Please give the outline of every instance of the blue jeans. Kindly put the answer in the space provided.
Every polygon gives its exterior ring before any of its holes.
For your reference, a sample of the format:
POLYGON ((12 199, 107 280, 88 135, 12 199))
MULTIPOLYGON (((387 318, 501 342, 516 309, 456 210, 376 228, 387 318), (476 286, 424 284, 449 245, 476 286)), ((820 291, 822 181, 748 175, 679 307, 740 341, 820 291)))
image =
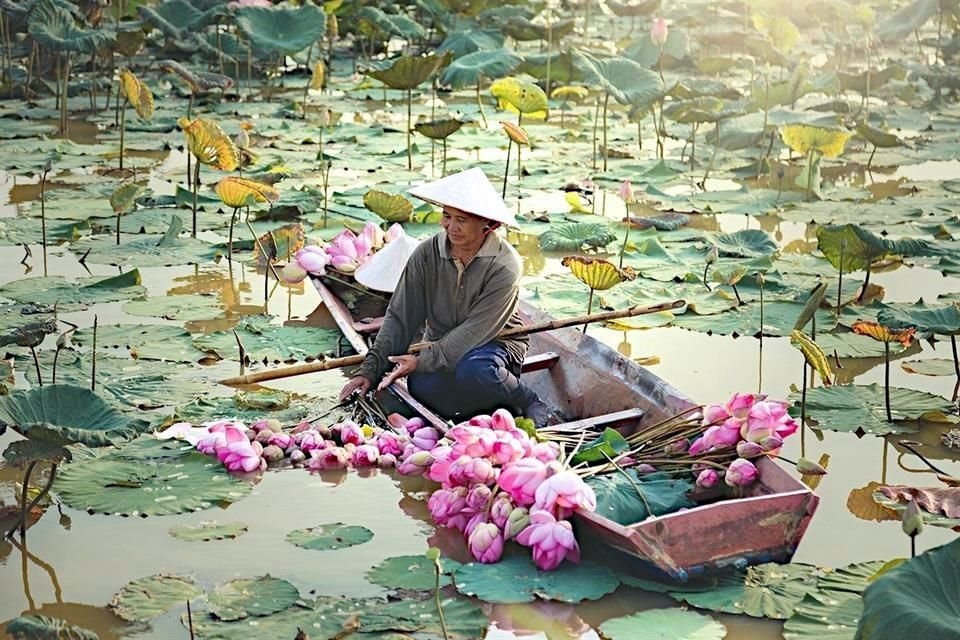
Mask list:
POLYGON ((458 414, 466 417, 491 412, 499 407, 506 407, 515 413, 524 411, 529 404, 537 399, 536 393, 521 383, 518 376, 521 364, 511 360, 509 354, 502 344, 492 341, 468 351, 457 364, 454 371, 414 372, 408 378, 408 390, 418 400, 433 409, 444 418, 451 418, 458 414))

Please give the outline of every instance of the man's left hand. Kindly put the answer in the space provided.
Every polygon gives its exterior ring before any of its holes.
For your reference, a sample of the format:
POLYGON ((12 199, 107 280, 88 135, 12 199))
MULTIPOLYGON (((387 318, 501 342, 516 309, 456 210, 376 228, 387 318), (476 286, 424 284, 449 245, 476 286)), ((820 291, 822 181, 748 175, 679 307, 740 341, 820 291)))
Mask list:
POLYGON ((417 357, 413 355, 401 355, 397 356, 391 356, 387 359, 397 365, 388 375, 383 378, 378 387, 378 391, 387 387, 399 379, 407 376, 415 371, 417 367, 418 361, 417 357))

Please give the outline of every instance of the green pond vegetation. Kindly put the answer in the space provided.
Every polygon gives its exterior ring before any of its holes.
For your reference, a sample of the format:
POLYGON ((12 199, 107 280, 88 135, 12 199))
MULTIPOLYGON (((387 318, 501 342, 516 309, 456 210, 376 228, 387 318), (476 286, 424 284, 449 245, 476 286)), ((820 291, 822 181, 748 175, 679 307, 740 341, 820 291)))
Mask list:
MULTIPOLYGON (((413 0, 397 2, 293 0, 0 0, 0 168, 6 181, 0 204, 0 396, 0 526, 12 534, 0 541, 0 624, 14 638, 483 638, 542 632, 548 638, 808 639, 960 638, 960 428, 958 424, 960 275, 960 0, 574 0, 564 1, 413 0), (296 251, 372 221, 423 238, 436 231, 437 213, 405 193, 415 183, 472 167, 481 167, 519 214, 520 226, 507 234, 524 257, 523 297, 556 317, 684 300, 683 307, 584 330, 646 365, 701 402, 717 402, 736 391, 758 391, 789 400, 803 430, 784 450, 826 465, 821 509, 793 564, 762 564, 678 585, 631 576, 598 545, 583 563, 544 573, 520 555, 490 566, 465 562, 463 548, 432 528, 418 482, 389 475, 280 470, 239 477, 179 441, 158 441, 148 434, 179 421, 274 418, 288 426, 329 413, 342 380, 338 375, 237 390, 216 383, 229 374, 338 355, 344 346, 309 285, 285 283, 276 275, 296 251)), ((645 477, 651 501, 622 500, 638 486, 627 473, 596 493, 626 523, 687 506, 688 480, 645 477)))

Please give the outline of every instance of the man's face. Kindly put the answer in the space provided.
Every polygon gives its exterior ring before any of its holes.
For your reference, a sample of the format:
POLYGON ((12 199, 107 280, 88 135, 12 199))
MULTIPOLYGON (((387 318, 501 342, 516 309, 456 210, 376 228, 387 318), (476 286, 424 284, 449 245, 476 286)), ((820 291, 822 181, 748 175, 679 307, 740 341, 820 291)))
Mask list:
POLYGON ((475 247, 482 243, 484 235, 484 228, 489 223, 485 219, 449 206, 445 206, 442 211, 441 224, 452 246, 460 248, 475 247))

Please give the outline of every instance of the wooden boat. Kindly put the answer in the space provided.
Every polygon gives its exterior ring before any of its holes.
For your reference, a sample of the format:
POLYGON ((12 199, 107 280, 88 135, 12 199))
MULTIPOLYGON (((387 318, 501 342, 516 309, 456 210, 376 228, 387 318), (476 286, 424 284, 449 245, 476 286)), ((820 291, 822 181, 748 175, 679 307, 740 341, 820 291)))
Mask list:
MULTIPOLYGON (((722 500, 624 526, 595 513, 581 510, 576 513, 577 525, 613 547, 639 559, 641 566, 680 582, 732 566, 739 567, 771 561, 789 562, 818 505, 818 496, 768 457, 757 463, 761 478, 740 498, 722 500)), ((591 426, 614 426, 627 435, 644 423, 653 424, 691 407, 695 404, 667 382, 595 339, 572 327, 531 335, 529 353, 523 369, 523 380, 566 420, 565 428, 580 429, 591 426)), ((346 338, 360 354, 368 349, 365 335, 378 329, 380 320, 360 321, 353 318, 346 305, 322 280, 313 279, 321 298, 346 338)), ((444 430, 446 422, 411 396, 401 381, 389 390, 412 411, 444 430)), ((551 319, 548 315, 527 303, 521 303, 521 314, 526 324, 551 319)))

